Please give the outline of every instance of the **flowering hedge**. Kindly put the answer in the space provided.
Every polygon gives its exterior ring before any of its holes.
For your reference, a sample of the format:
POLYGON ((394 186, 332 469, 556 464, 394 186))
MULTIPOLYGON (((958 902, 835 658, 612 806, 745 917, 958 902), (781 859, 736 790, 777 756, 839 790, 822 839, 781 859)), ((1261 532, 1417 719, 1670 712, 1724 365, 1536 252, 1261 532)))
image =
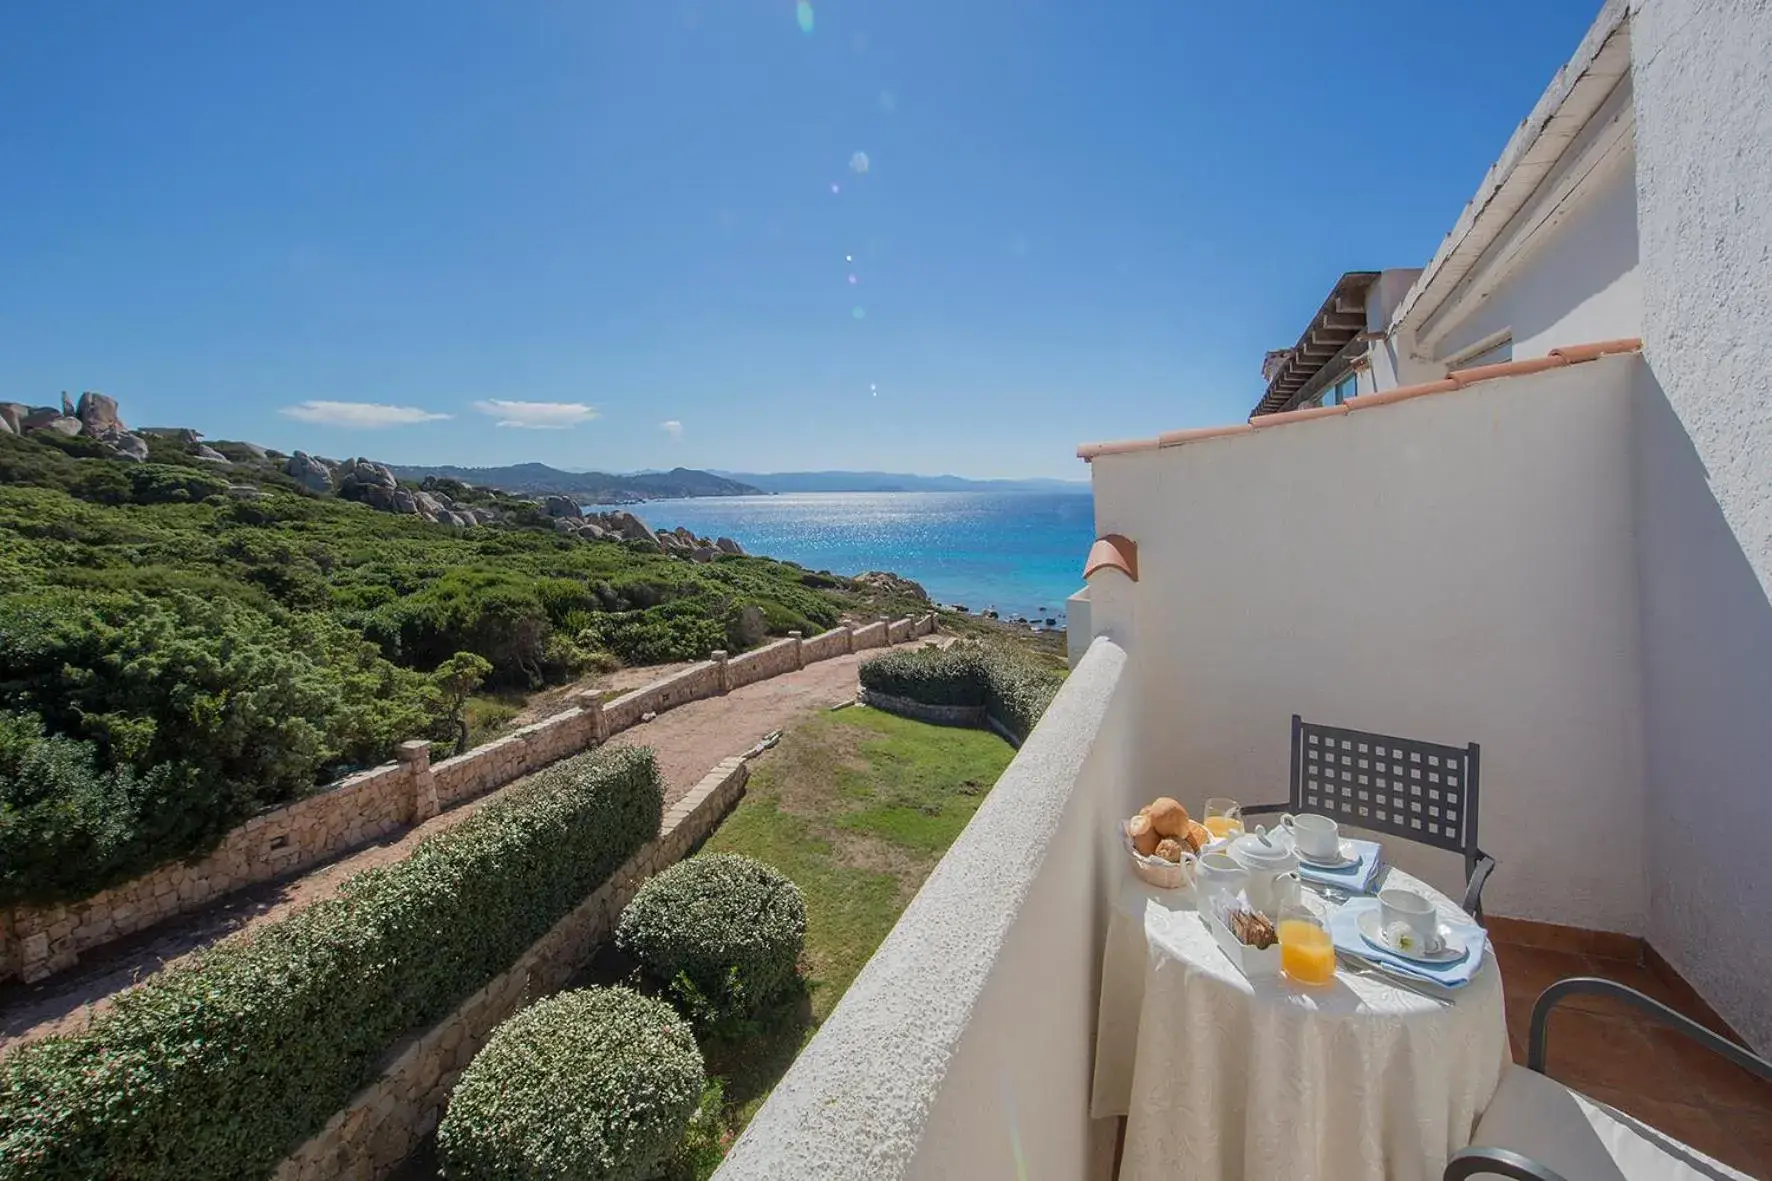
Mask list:
POLYGON ((622 988, 594 988, 558 994, 527 1008, 502 1024, 460 1077, 438 1132, 438 1150, 445 1177, 456 1181, 648 1181, 684 1135, 707 1082, 702 1057, 688 1026, 667 1004, 622 988))
POLYGON ((793 983, 806 929, 805 902, 798 887, 772 867, 740 854, 708 854, 677 863, 646 882, 623 912, 618 926, 617 945, 670 992, 689 1017, 701 1026, 715 1028, 751 1017, 782 995, 793 983))
POLYGON ((503 970, 659 830, 663 788, 650 750, 609 748, 555 765, 456 826, 422 842, 405 861, 350 878, 339 893, 243 939, 227 941, 123 994, 81 1033, 28 1046, 0 1060, 0 1178, 15 1179, 233 1179, 264 1176, 367 1083, 394 1042, 434 1023, 503 970))

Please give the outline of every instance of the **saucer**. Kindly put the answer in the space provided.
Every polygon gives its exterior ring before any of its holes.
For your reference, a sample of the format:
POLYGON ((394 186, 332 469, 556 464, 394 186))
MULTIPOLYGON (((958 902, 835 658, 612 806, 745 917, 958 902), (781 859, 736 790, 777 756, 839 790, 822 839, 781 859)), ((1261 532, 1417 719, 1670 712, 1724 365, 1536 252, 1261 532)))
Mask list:
POLYGON ((1340 869, 1350 867, 1358 863, 1358 858, 1353 854, 1351 841, 1344 840, 1339 843, 1335 857, 1322 858, 1307 854, 1293 845, 1300 861, 1309 866, 1321 869, 1340 869))
POLYGON ((1436 965, 1454 963, 1464 958, 1468 950, 1463 942, 1450 928, 1443 924, 1438 929, 1442 947, 1433 952, 1405 951, 1393 945, 1384 932, 1379 910, 1374 908, 1360 913, 1357 924, 1360 934, 1367 942, 1380 949, 1401 958, 1425 964, 1436 965))

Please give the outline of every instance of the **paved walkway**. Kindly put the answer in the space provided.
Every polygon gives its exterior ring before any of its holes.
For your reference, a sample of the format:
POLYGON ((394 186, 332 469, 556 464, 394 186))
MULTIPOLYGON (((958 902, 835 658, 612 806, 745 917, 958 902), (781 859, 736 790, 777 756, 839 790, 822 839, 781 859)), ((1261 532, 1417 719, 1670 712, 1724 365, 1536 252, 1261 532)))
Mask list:
MULTIPOLYGON (((287 881, 265 884, 230 896, 214 906, 91 952, 75 968, 32 986, 13 981, 0 986, 0 1051, 50 1034, 78 1030, 118 992, 180 958, 232 934, 284 917, 298 908, 335 894, 344 880, 359 871, 403 860, 421 839, 456 825, 515 784, 438 816, 397 837, 367 847, 287 881)), ((871 652, 838 657, 736 690, 728 695, 687 703, 615 736, 613 744, 652 746, 657 753, 669 804, 684 796, 718 761, 748 749, 773 731, 855 696, 858 667, 871 652)), ((932 636, 917 643, 941 642, 932 636)))

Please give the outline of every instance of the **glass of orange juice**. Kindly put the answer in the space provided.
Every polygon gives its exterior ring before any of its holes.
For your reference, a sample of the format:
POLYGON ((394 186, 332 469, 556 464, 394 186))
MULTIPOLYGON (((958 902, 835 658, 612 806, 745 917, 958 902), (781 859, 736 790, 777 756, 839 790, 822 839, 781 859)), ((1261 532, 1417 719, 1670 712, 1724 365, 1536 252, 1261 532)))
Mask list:
POLYGON ((1241 805, 1233 799, 1221 797, 1206 800, 1203 823, 1216 841, 1241 835, 1245 832, 1242 816, 1241 805))
POLYGON ((1333 982, 1336 964, 1335 952, 1331 937, 1322 919, 1306 907, 1284 908, 1277 924, 1277 932, 1281 953, 1281 969, 1285 976, 1296 983, 1309 986, 1321 986, 1333 982))

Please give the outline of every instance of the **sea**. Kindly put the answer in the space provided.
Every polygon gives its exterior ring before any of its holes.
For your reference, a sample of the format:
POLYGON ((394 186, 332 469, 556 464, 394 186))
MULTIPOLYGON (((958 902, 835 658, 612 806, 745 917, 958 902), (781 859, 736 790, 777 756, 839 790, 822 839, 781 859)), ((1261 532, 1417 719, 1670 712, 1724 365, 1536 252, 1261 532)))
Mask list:
POLYGON ((937 603, 963 605, 975 613, 994 608, 1004 619, 1016 614, 1038 622, 1051 617, 1064 624, 1066 598, 1082 587, 1082 566, 1094 537, 1093 497, 1086 489, 1075 493, 931 492, 865 493, 814 493, 651 501, 626 507, 656 530, 684 527, 702 537, 732 537, 749 553, 796 562, 806 567, 848 575, 881 569, 919 582, 937 603))

